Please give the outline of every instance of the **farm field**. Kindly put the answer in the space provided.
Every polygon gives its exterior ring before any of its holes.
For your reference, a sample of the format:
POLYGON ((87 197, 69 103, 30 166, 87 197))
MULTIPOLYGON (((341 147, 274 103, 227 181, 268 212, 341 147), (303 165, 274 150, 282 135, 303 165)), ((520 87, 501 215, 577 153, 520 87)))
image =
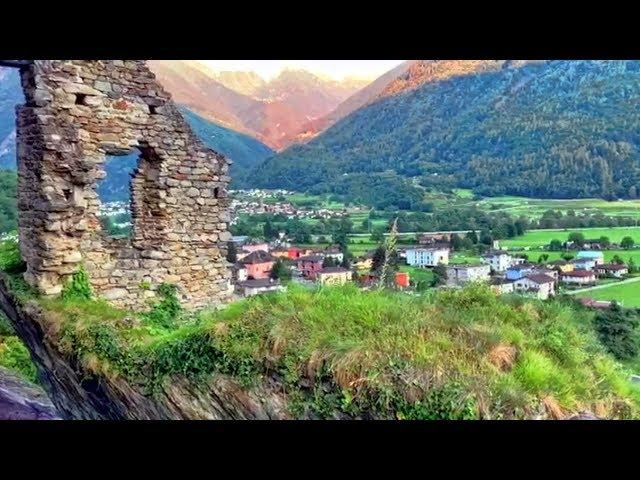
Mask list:
MULTIPOLYGON (((540 218, 546 210, 559 210, 565 212, 573 210, 578 214, 599 213, 610 216, 619 216, 640 217, 640 200, 606 201, 602 199, 537 199, 524 197, 506 196, 485 198, 476 202, 477 206, 487 211, 506 211, 515 216, 523 215, 532 218, 540 218)), ((459 198, 466 198, 458 194, 459 198)))
POLYGON ((409 277, 411 282, 425 282, 430 285, 434 277, 432 269, 426 269, 414 267, 406 265, 401 265, 398 269, 402 272, 409 272, 409 277))
POLYGON ((539 247, 548 245, 551 240, 556 239, 563 241, 567 240, 570 233, 575 232, 580 232, 584 234, 586 238, 599 238, 603 236, 607 236, 611 242, 619 242, 626 236, 631 236, 636 242, 640 242, 640 227, 607 227, 603 228, 591 228, 548 230, 532 230, 527 232, 522 236, 510 239, 501 240, 500 245, 507 248, 530 247, 539 247))
POLYGON ((576 294, 577 297, 582 298, 591 298, 597 300, 606 300, 610 301, 615 300, 622 304, 625 307, 635 307, 640 308, 640 281, 625 283, 622 284, 614 283, 603 288, 576 294))
POLYGON ((469 252, 454 252, 450 254, 449 264, 477 264, 482 263, 480 257, 469 252))
MULTIPOLYGON (((640 264, 640 249, 636 249, 632 250, 607 250, 603 251, 605 263, 611 262, 613 258, 617 255, 626 262, 627 262, 631 257, 636 264, 640 264)), ((531 250, 519 252, 511 252, 514 253, 522 253, 528 255, 528 260, 536 263, 540 255, 545 254, 549 255, 549 261, 560 259, 566 253, 568 253, 575 256, 577 252, 573 251, 566 252, 562 251, 551 251, 543 249, 531 249, 531 250)))

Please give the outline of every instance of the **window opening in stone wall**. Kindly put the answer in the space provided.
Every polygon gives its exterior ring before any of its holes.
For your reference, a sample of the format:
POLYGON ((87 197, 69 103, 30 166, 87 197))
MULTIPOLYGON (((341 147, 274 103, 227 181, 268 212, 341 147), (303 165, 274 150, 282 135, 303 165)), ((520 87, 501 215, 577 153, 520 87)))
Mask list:
POLYGON ((0 67, 0 234, 4 235, 17 230, 17 205, 16 201, 17 189, 16 156, 16 130, 15 107, 20 104, 24 104, 25 100, 19 74, 17 69, 0 67))
POLYGON ((97 191, 101 204, 98 214, 104 234, 111 237, 130 237, 132 233, 131 190, 131 181, 137 166, 140 152, 137 150, 130 154, 117 156, 111 155, 106 157, 104 167, 106 175, 97 185, 97 191))
POLYGON ((152 147, 141 146, 137 167, 132 178, 131 189, 131 205, 134 239, 144 242, 147 248, 161 245, 165 240, 164 236, 167 219, 166 206, 163 197, 164 190, 159 187, 161 160, 152 147))

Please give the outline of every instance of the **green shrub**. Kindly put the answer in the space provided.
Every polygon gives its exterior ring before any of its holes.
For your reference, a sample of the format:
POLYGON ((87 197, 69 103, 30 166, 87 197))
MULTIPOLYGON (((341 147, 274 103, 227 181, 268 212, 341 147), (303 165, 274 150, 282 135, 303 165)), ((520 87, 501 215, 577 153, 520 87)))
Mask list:
POLYGON ((23 273, 26 269, 26 265, 22 259, 19 249, 18 243, 14 241, 10 240, 0 243, 0 269, 7 273, 12 274, 23 273))
POLYGON ((13 329, 10 323, 8 318, 1 312, 0 313, 0 337, 13 335, 14 333, 13 329))
POLYGON ((158 287, 157 292, 160 301, 154 305, 150 312, 144 314, 144 318, 148 324, 165 328, 169 328, 173 326, 182 309, 177 294, 177 288, 175 285, 163 283, 158 287))
POLYGON ((448 384, 441 387, 430 390, 424 398, 413 403, 409 403, 402 399, 400 400, 397 415, 398 419, 417 420, 472 420, 478 418, 477 407, 473 398, 466 394, 460 386, 455 384, 448 384))
POLYGON ((37 377, 36 365, 32 362, 29 352, 22 342, 15 336, 0 336, 0 365, 19 374, 26 379, 35 382, 37 377))
POLYGON ((93 293, 88 275, 83 265, 72 275, 72 277, 63 288, 61 295, 61 298, 66 300, 73 299, 78 299, 91 300, 93 297, 93 293))
POLYGON ((639 347, 637 338, 637 330, 639 322, 638 315, 631 311, 622 309, 618 304, 614 302, 610 309, 598 312, 594 318, 594 324, 600 340, 610 353, 620 360, 629 360, 634 358, 638 355, 639 347))

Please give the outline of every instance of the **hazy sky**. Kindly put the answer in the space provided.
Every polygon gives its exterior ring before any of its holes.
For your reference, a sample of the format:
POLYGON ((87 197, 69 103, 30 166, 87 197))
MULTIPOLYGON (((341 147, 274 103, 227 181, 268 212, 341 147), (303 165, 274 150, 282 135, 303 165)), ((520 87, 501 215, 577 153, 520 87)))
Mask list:
POLYGON ((353 76, 370 79, 376 78, 401 63, 403 60, 201 60, 215 70, 233 70, 254 71, 267 80, 274 77, 282 70, 286 68, 304 69, 309 71, 336 79, 341 79, 347 76, 353 76))

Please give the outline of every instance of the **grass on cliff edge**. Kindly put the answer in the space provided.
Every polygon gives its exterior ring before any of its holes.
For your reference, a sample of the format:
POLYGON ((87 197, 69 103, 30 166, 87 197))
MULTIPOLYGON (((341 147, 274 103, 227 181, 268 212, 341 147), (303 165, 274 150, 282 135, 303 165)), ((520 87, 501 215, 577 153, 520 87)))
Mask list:
POLYGON ((389 292, 363 292, 352 286, 316 289, 290 287, 289 291, 240 301, 222 310, 181 315, 170 328, 147 324, 143 318, 114 308, 99 300, 41 299, 22 291, 21 302, 36 300, 46 309, 51 335, 58 339, 62 351, 77 357, 89 374, 123 377, 146 387, 151 395, 177 374, 204 385, 216 372, 231 375, 248 387, 257 386, 265 376, 278 376, 287 396, 292 416, 437 419, 562 417, 586 409, 606 418, 640 418, 640 392, 627 380, 629 372, 604 352, 589 326, 592 314, 571 304, 498 297, 482 285, 473 285, 462 290, 444 291, 421 297, 389 292))

